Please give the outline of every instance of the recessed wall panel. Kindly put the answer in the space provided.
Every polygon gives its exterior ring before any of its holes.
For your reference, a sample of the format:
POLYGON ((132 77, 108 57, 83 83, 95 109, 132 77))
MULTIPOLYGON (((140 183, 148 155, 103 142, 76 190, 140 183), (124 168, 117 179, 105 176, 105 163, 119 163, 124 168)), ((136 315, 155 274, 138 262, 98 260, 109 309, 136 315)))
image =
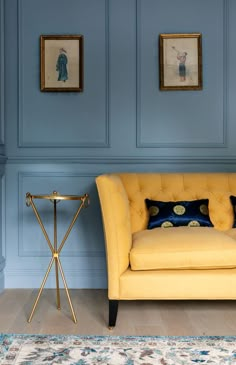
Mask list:
POLYGON ((137 63, 138 67, 137 74, 137 147, 226 147, 225 131, 226 127, 226 114, 227 78, 226 68, 227 54, 227 0, 210 0, 206 1, 184 0, 175 1, 169 0, 149 0, 148 5, 146 0, 137 0, 137 63), (203 71, 203 90, 197 91, 159 91, 159 50, 158 41, 160 33, 202 33, 203 71))
POLYGON ((19 80, 18 87, 19 109, 18 118, 19 128, 18 143, 19 147, 108 147, 108 45, 107 41, 108 23, 107 15, 108 9, 108 0, 68 0, 59 4, 57 0, 44 0, 40 1, 24 0, 18 0, 18 28, 19 80), (84 92, 40 92, 40 35, 58 35, 71 34, 80 34, 84 36, 84 92))

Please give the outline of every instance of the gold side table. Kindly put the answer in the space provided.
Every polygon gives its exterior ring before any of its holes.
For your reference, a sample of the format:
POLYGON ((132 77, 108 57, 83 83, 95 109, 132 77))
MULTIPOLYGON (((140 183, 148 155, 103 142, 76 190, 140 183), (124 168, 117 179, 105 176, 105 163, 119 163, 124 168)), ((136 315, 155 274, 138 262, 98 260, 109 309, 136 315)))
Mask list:
POLYGON ((50 249, 52 256, 45 275, 41 285, 36 299, 31 312, 28 322, 30 323, 34 314, 36 308, 42 292, 53 264, 55 261, 56 282, 57 304, 57 308, 59 311, 61 307, 60 302, 59 279, 59 270, 64 284, 74 323, 78 322, 77 321, 73 306, 66 281, 62 266, 60 259, 60 254, 65 243, 80 213, 83 208, 89 206, 89 194, 84 194, 83 196, 69 195, 61 195, 55 191, 50 195, 32 195, 28 192, 26 195, 26 204, 28 207, 31 206, 33 210, 44 235, 50 249), (59 246, 57 240, 57 203, 64 200, 76 200, 80 201, 80 204, 59 246), (54 244, 52 245, 44 226, 42 220, 34 203, 34 199, 44 199, 48 200, 52 202, 54 206, 54 244))

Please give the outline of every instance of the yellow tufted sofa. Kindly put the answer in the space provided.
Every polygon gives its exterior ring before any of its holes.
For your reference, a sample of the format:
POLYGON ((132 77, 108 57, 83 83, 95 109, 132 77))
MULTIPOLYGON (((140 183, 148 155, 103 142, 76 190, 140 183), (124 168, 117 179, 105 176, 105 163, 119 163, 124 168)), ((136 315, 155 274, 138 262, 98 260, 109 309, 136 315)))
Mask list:
POLYGON ((234 214, 230 199, 230 194, 236 196, 236 173, 118 173, 97 176, 96 181, 100 202, 103 221, 106 248, 108 280, 109 316, 109 327, 115 327, 119 300, 123 300, 204 299, 236 299, 236 229, 232 228, 234 220, 234 214), (209 199, 209 215, 214 227, 182 227, 146 229, 149 217, 145 202, 146 198, 153 200, 176 201, 203 199, 209 199))

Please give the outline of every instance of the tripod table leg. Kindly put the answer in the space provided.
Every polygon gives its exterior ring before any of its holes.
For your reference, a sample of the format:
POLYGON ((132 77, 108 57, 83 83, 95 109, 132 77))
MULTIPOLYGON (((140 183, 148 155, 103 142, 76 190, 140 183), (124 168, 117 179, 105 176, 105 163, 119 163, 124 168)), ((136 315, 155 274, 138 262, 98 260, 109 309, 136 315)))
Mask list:
POLYGON ((28 320, 29 324, 31 321, 34 313, 40 297, 43 289, 44 287, 49 274, 53 263, 55 258, 53 257, 52 257, 50 262, 46 273, 44 277, 43 281, 39 290, 38 295, 33 306, 31 314, 28 320))
POLYGON ((70 296, 66 281, 62 267, 60 261, 59 256, 58 258, 58 264, 62 278, 65 288, 67 296, 71 310, 73 319, 75 324, 76 322, 77 324, 77 319, 75 314, 72 302, 70 296))
POLYGON ((58 258, 55 258, 55 263, 56 279, 56 286, 57 302, 57 309, 59 310, 61 309, 60 298, 59 280, 58 265, 58 258))

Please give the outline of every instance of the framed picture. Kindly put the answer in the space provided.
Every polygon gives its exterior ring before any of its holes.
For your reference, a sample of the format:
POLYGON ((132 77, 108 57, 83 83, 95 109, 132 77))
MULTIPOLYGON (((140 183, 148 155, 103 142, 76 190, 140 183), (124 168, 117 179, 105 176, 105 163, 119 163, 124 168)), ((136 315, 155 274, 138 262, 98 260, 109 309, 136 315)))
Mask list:
POLYGON ((160 34, 159 41, 160 85, 161 90, 202 90, 202 37, 200 33, 192 33, 190 34, 160 34))
POLYGON ((83 35, 40 35, 40 57, 41 61, 40 66, 40 87, 41 91, 70 91, 79 92, 83 91, 83 35))

